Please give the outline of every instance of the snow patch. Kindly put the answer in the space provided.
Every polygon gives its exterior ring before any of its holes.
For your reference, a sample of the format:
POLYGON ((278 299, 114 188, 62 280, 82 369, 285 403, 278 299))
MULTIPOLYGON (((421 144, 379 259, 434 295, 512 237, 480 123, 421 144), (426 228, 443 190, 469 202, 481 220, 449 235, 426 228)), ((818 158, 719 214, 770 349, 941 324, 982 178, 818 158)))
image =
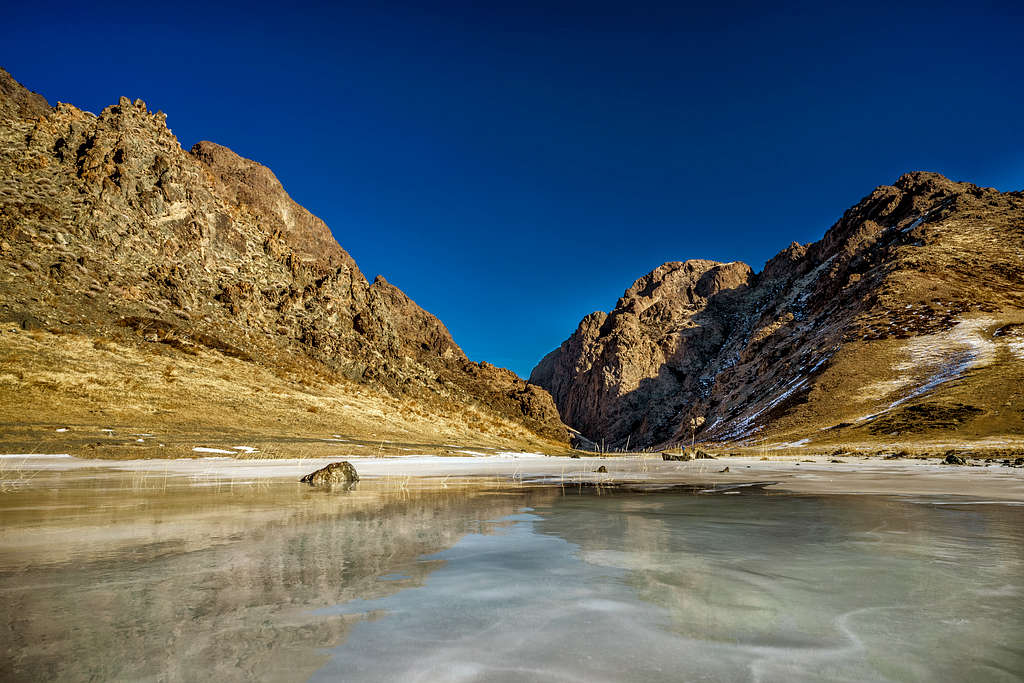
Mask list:
POLYGON ((233 451, 222 449, 206 447, 193 447, 192 451, 196 452, 205 453, 215 453, 219 454, 234 455, 233 451))
POLYGON ((936 207, 924 213, 916 219, 908 226, 900 231, 906 234, 927 220, 933 215, 944 209, 956 198, 950 197, 942 202, 936 207))
POLYGON ((939 386, 960 378, 970 370, 990 364, 996 356, 997 346, 985 333, 985 329, 996 323, 992 318, 978 318, 970 320, 962 320, 945 332, 913 338, 904 347, 908 358, 893 368, 900 374, 895 378, 878 383, 868 389, 885 389, 884 395, 900 391, 902 395, 893 400, 881 411, 858 418, 857 422, 874 419, 913 399, 931 392, 939 386), (928 373, 922 377, 921 371, 928 373))
POLYGON ((794 448, 803 446, 809 443, 812 440, 809 438, 805 438, 796 441, 783 443, 776 445, 771 447, 771 450, 780 450, 794 448))
POLYGON ((926 219, 928 214, 924 214, 918 218, 905 228, 903 228, 901 232, 905 233, 909 232, 920 225, 926 219))

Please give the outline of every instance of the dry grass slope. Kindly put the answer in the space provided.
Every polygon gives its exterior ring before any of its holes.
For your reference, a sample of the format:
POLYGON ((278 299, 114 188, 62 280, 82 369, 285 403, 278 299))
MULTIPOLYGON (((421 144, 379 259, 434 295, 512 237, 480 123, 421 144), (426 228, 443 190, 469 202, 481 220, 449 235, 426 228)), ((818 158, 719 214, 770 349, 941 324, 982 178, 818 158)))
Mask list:
POLYGON ((369 385, 315 372, 315 366, 270 367, 204 349, 187 354, 162 344, 136 345, 88 336, 6 328, 0 334, 0 452, 64 452, 100 457, 189 457, 194 446, 228 449, 240 444, 285 457, 326 455, 345 444, 350 452, 372 454, 444 453, 452 444, 561 453, 565 446, 538 436, 518 422, 502 418, 485 409, 391 394, 369 385))

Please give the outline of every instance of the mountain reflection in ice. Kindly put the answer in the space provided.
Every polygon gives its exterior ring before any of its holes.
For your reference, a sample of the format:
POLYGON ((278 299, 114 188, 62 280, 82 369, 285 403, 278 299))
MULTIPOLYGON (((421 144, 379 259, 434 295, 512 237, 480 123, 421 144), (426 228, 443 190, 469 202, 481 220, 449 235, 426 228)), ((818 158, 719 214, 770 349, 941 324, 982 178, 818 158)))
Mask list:
POLYGON ((420 562, 417 558, 452 546, 462 535, 488 531, 480 520, 513 513, 523 505, 522 495, 486 495, 476 490, 377 491, 371 483, 352 493, 319 491, 304 485, 276 483, 263 486, 139 488, 122 476, 71 483, 66 473, 59 484, 0 497, 0 618, 5 627, 0 658, 0 680, 239 680, 303 680, 324 662, 323 650, 341 642, 351 627, 351 618, 313 616, 314 609, 358 598, 377 598, 420 583, 440 562, 420 562))
POLYGON ((506 519, 502 534, 465 536, 454 547, 423 560, 445 562, 421 586, 373 600, 355 600, 321 613, 376 616, 357 626, 313 680, 630 680, 901 681, 968 680, 1018 680, 1024 670, 1024 650, 1018 640, 1024 629, 1024 541, 1022 508, 1005 506, 937 506, 872 497, 706 497, 656 495, 648 496, 567 496, 506 519))
POLYGON ((350 493, 338 494, 280 482, 257 486, 195 486, 172 481, 153 488, 117 474, 64 474, 0 498, 0 616, 4 625, 0 680, 413 680, 676 681, 682 680, 845 681, 1020 680, 1024 666, 1024 507, 957 500, 846 496, 626 494, 596 495, 467 484, 414 491, 367 481, 350 493))

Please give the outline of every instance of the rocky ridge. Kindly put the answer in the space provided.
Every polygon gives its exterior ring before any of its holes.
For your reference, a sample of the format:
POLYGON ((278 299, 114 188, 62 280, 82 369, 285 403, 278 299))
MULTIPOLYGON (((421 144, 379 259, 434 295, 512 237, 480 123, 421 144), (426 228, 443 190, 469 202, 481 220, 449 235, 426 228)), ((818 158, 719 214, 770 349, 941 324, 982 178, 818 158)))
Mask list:
POLYGON ((893 186, 881 186, 849 210, 816 244, 791 244, 756 274, 744 264, 695 260, 667 263, 633 283, 610 313, 596 312, 585 317, 571 336, 537 365, 530 380, 550 390, 565 421, 590 441, 611 448, 666 446, 697 440, 744 443, 944 439, 955 433, 961 438, 1015 438, 1024 432, 1024 285, 1024 195, 954 182, 934 173, 906 173, 893 186))
MULTIPOLYGON (((150 112, 142 101, 123 98, 96 116, 65 103, 52 107, 0 69, 0 319, 11 324, 5 334, 34 330, 54 335, 55 345, 70 335, 158 349, 170 361, 213 353, 265 367, 301 385, 324 383, 356 392, 379 391, 417 403, 423 411, 460 424, 471 422, 465 411, 485 414, 509 436, 563 444, 567 435, 549 395, 506 370, 468 360, 442 323, 381 277, 369 282, 323 222, 293 201, 270 170, 215 143, 199 142, 187 153, 167 126, 164 113, 150 112)), ((7 398, 30 396, 45 405, 47 388, 33 385, 10 355, 1 369, 7 398)), ((3 411, 16 417, 18 405, 3 411)))

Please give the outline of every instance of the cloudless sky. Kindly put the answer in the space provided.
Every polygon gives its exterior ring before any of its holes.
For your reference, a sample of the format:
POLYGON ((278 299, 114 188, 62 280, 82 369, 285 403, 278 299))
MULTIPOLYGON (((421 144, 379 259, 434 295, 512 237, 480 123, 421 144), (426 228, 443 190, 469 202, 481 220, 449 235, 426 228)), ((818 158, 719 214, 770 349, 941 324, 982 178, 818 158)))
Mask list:
POLYGON ((271 167, 294 199, 324 219, 370 280, 379 272, 443 321, 470 357, 511 368, 524 376, 592 310, 609 310, 631 282, 666 261, 702 258, 746 261, 756 269, 791 241, 816 241, 850 204, 909 170, 930 170, 1004 191, 1024 189, 1024 2, 749 3, 541 2, 494 3, 261 3, 10 3, 0 24, 0 63, 30 89, 97 113, 124 94, 168 113, 168 124, 186 149, 205 138, 271 167))

